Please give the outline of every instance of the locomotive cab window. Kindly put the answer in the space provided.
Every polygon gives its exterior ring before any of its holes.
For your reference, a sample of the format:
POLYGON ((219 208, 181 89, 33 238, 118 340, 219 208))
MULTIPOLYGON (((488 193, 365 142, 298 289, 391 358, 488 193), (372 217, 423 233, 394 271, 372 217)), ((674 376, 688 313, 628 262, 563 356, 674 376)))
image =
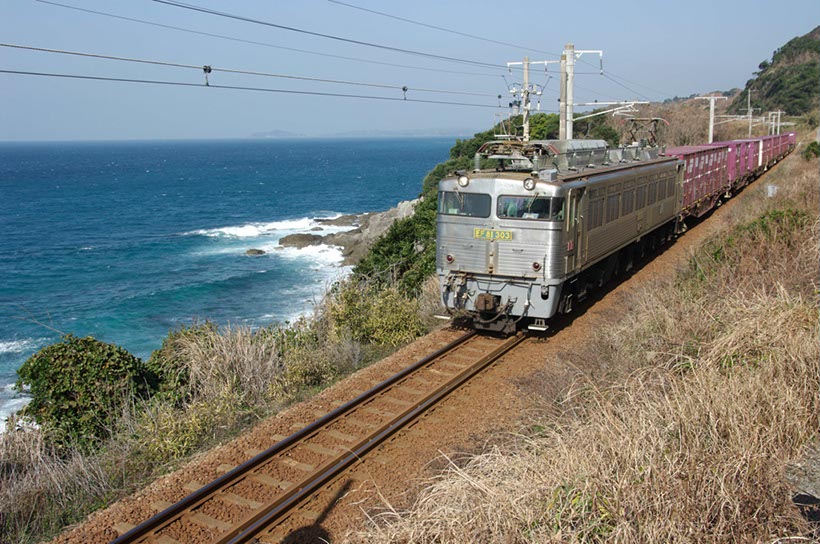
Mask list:
POLYGON ((439 203, 438 210, 439 214, 486 218, 490 216, 492 200, 491 196, 487 194, 473 193, 466 193, 451 191, 441 191, 439 194, 439 203))
POLYGON ((558 197, 522 196, 499 196, 497 204, 497 214, 498 218, 525 219, 548 221, 564 221, 564 198, 558 197))

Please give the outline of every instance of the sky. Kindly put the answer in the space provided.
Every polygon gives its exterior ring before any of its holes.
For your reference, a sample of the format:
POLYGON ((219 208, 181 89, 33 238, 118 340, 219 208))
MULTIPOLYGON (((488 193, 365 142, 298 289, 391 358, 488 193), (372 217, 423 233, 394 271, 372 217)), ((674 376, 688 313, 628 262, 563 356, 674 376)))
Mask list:
MULTIPOLYGON (((188 4, 288 27, 424 54, 451 57, 455 61, 352 43, 193 11, 151 0, 47 0, 61 4, 231 38, 219 38, 95 14, 33 0, 0 0, 0 43, 190 65, 213 67, 207 88, 202 69, 161 66, 0 47, 0 70, 178 82, 193 86, 157 85, 0 73, 0 141, 108 140, 246 138, 256 133, 279 130, 310 136, 329 136, 360 131, 414 131, 420 134, 467 135, 487 128, 508 112, 508 86, 521 83, 521 71, 505 69, 508 61, 556 60, 568 41, 578 49, 603 50, 603 77, 595 54, 584 55, 577 69, 575 100, 652 100, 743 87, 762 60, 769 59, 776 48, 820 24, 820 1, 694 0, 684 2, 614 1, 511 3, 483 0, 416 0, 408 1, 344 0, 349 6, 326 0, 187 0, 188 4), (219 68, 390 86, 386 88, 228 73, 219 68), (351 5, 443 28, 439 30, 357 9, 351 5), (365 95, 389 100, 298 94, 303 92, 365 95), (263 88, 267 91, 221 90, 218 86, 263 88), (414 102, 410 100, 454 102, 450 104, 414 102)), ((557 64, 532 67, 531 82, 544 86, 540 111, 558 111, 557 64)))

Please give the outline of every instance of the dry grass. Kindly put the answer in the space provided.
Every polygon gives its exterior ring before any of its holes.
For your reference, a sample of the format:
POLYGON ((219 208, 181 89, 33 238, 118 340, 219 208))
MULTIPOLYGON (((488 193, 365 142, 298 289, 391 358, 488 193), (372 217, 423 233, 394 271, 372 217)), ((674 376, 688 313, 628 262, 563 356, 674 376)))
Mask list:
POLYGON ((759 193, 735 213, 742 224, 703 245, 675 278, 661 279, 632 294, 629 312, 599 330, 579 358, 579 369, 591 369, 555 398, 547 399, 535 434, 454 463, 428 486, 408 512, 381 512, 367 532, 351 537, 355 541, 390 542, 757 542, 806 533, 806 525, 790 501, 791 492, 784 478, 785 465, 817 437, 819 376, 817 287, 820 236, 817 161, 806 165, 794 155, 767 178, 781 187, 776 198, 766 199, 763 186, 749 189, 759 193))
POLYGON ((418 296, 419 314, 425 327, 431 330, 441 328, 446 322, 436 319, 433 315, 446 313, 442 300, 438 276, 434 274, 426 279, 422 285, 418 296))
POLYGON ((26 432, 13 432, 0 436, 0 541, 6 543, 29 542, 31 534, 50 534, 75 521, 85 514, 85 504, 101 504, 112 492, 111 480, 97 460, 77 452, 64 456, 57 456, 48 447, 39 431, 26 432))

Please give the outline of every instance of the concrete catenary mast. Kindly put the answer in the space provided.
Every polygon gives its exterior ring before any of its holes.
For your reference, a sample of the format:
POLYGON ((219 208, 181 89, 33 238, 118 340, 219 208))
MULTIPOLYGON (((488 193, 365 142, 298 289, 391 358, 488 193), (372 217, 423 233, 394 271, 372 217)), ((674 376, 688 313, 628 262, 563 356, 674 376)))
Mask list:
POLYGON ((709 133, 708 134, 708 143, 713 143, 714 130, 715 120, 715 104, 716 100, 727 99, 726 97, 720 96, 708 96, 704 97, 696 97, 696 99, 703 99, 711 101, 710 102, 709 133))

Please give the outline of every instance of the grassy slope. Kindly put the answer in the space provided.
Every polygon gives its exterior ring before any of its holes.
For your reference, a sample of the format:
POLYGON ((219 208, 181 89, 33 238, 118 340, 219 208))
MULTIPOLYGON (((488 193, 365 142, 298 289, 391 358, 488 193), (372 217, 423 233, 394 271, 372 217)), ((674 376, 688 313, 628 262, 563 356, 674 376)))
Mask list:
POLYGON ((553 408, 537 423, 539 431, 511 446, 497 446, 444 473, 424 491, 410 512, 385 518, 354 540, 381 542, 722 541, 759 541, 806 532, 805 524, 791 504, 783 469, 818 433, 817 276, 820 227, 818 220, 818 161, 805 162, 796 152, 766 178, 780 187, 777 198, 766 198, 762 185, 748 189, 752 194, 733 208, 735 226, 704 243, 678 274, 646 286, 634 295, 632 309, 599 331, 579 358, 608 373, 573 386, 574 394, 543 400, 553 408))

